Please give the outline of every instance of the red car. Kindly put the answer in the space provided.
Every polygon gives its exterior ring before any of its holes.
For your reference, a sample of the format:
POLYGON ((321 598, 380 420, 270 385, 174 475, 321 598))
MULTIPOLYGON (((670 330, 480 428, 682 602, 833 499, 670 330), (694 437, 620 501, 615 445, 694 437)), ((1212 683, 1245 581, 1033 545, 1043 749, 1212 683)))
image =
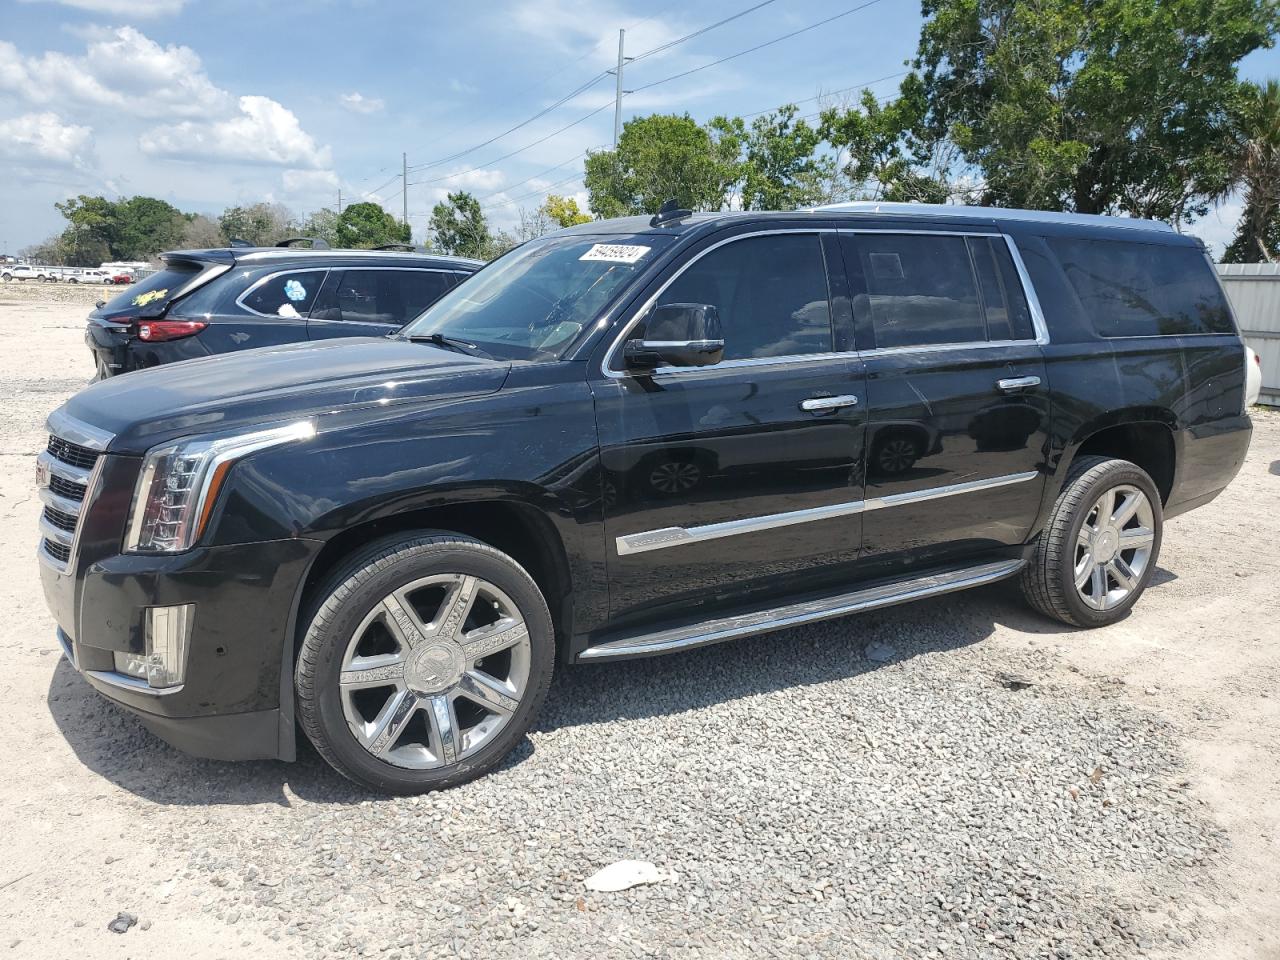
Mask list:
POLYGON ((111 274, 110 282, 117 285, 133 283, 133 274, 122 271, 111 274))

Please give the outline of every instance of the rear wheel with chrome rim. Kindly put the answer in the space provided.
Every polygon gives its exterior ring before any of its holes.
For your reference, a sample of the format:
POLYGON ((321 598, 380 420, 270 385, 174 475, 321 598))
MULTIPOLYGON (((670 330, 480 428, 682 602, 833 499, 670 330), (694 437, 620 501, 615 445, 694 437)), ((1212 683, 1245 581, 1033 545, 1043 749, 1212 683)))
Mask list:
POLYGON ((295 679, 302 727, 327 761, 351 779, 383 792, 414 793, 464 782, 489 770, 521 739, 543 701, 553 670, 554 638, 546 603, 533 580, 514 560, 484 543, 457 535, 442 533, 393 538, 371 545, 337 571, 317 594, 319 601, 302 644, 295 679))
POLYGON ((1089 455, 1073 464, 1033 554, 1022 575, 1022 588, 1029 602, 1041 612, 1070 624, 1088 627, 1108 625, 1123 617, 1142 594, 1154 573, 1162 535, 1162 503, 1151 477, 1133 462, 1089 455))

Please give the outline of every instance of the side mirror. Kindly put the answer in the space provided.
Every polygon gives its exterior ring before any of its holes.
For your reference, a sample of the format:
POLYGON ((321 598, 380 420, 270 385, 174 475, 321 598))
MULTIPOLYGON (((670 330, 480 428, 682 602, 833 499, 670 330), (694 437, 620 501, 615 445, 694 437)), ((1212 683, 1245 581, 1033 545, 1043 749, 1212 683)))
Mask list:
POLYGON ((695 367, 714 365, 723 360, 724 340, 717 308, 710 304, 673 303, 660 306, 652 311, 640 338, 627 341, 623 351, 625 363, 629 369, 651 370, 660 366, 695 367))

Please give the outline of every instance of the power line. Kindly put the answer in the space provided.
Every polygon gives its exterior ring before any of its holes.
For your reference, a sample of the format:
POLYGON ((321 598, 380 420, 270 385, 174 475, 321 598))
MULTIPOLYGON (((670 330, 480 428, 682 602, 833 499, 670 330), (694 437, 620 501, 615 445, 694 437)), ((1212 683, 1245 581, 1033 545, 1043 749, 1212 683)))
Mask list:
POLYGON ((467 149, 439 159, 411 166, 410 170, 417 171, 441 165, 460 158, 491 144, 539 119, 592 87, 609 75, 607 71, 603 71, 588 81, 545 108, 517 124, 481 143, 467 149))
POLYGON ((463 171, 435 178, 419 181, 410 181, 409 186, 424 184, 434 184, 457 178, 475 172, 479 171, 517 155, 542 143, 608 109, 613 106, 613 102, 607 102, 582 117, 526 145, 488 162, 463 171))
POLYGON ((632 62, 636 62, 665 51, 743 17, 755 11, 776 1, 777 0, 764 0, 753 6, 678 38, 660 45, 632 58, 632 62))
MULTIPOLYGON (((510 128, 474 146, 442 158, 410 166, 410 170, 417 171, 441 165, 460 158, 491 144, 539 119, 575 97, 585 92, 610 74, 606 71, 602 71, 572 91, 536 113, 510 128)), ((662 44, 630 60, 634 62, 655 55, 734 21, 776 1, 772 0, 763 0, 752 6, 676 39, 662 44)), ((598 43, 581 60, 599 47, 598 43)))
MULTIPOLYGON (((895 73, 846 87, 824 92, 804 99, 788 101, 788 104, 797 106, 801 104, 820 100, 824 98, 863 89, 884 81, 898 78, 906 75, 909 71, 902 71, 895 73)), ((770 108, 740 115, 744 119, 748 119, 775 111, 786 103, 770 108)))
POLYGON ((641 86, 629 92, 636 93, 674 80, 683 78, 795 37, 870 7, 882 1, 880 0, 866 0, 866 2, 837 14, 765 42, 711 62, 664 78, 641 86))
POLYGON ((517 203, 535 196, 543 195, 555 188, 581 179, 582 173, 575 173, 574 175, 548 185, 542 188, 512 199, 491 205, 489 209, 497 209, 517 203))
POLYGON ((516 183, 507 185, 505 187, 486 196, 478 198, 479 202, 483 202, 494 197, 504 194, 513 189, 540 178, 578 160, 586 155, 586 150, 569 159, 516 183))

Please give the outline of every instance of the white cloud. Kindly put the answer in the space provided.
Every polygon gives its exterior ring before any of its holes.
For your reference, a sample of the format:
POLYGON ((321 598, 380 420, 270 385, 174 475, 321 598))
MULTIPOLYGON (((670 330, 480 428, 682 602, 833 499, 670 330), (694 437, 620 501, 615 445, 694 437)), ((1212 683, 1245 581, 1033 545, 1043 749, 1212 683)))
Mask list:
POLYGON ((367 97, 357 91, 339 96, 342 106, 352 112, 364 114, 370 114, 382 111, 385 106, 384 99, 367 97))
POLYGON ((139 139, 139 147, 145 154, 173 159, 261 164, 313 170, 329 168, 333 161, 328 147, 318 147, 313 138, 302 129, 296 115, 274 100, 261 96, 244 96, 239 99, 239 115, 220 120, 206 121, 186 121, 173 125, 156 127, 143 133, 139 139))
POLYGON ((1234 194, 1212 209, 1204 218, 1189 226, 1184 228, 1186 232, 1203 240, 1209 247, 1211 256, 1216 260, 1221 258, 1226 246, 1233 240, 1240 219, 1243 213, 1243 200, 1238 194, 1234 194))
POLYGON ((50 112, 26 114, 0 123, 0 158, 24 162, 37 162, 67 166, 81 166, 85 163, 91 148, 92 129, 88 127, 65 123, 57 114, 50 112))
POLYGON ((321 192, 330 193, 336 190, 339 184, 339 180, 335 172, 331 170, 310 170, 288 169, 283 172, 282 177, 283 188, 286 193, 294 195, 308 195, 321 192))
POLYGON ((88 41, 84 57, 50 51, 38 56, 24 57, 13 44, 0 40, 0 90, 8 90, 36 104, 56 103, 64 110, 109 108, 138 116, 194 117, 229 108, 230 95, 213 84, 204 71, 200 57, 189 47, 177 45, 162 46, 132 27, 118 27, 88 41))
POLYGON ((130 18, 146 18, 174 14, 180 11, 185 4, 185 0, 25 0, 25 2, 51 2, 92 13, 97 13, 130 18))

